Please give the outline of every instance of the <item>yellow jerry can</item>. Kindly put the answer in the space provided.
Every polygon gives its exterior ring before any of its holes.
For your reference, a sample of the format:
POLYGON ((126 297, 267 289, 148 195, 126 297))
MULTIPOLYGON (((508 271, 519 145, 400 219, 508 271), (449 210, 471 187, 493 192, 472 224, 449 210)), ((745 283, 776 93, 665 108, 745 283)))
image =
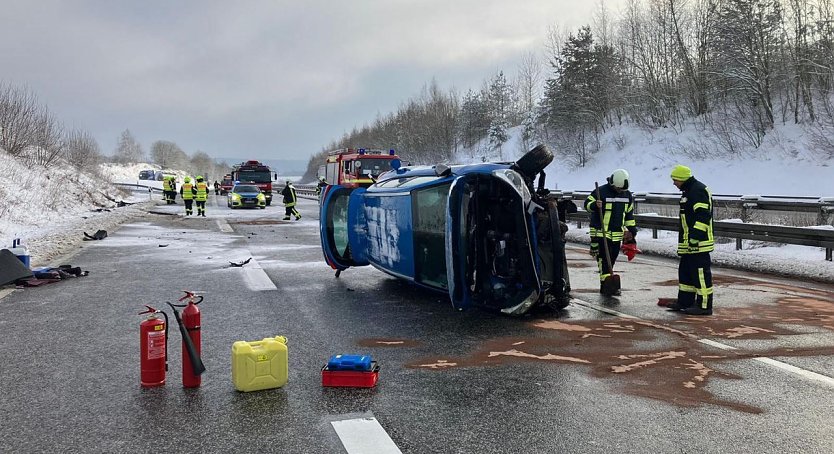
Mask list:
POLYGON ((236 390, 246 392, 282 387, 288 380, 288 352, 284 335, 252 342, 242 341, 234 342, 232 348, 232 379, 236 390))

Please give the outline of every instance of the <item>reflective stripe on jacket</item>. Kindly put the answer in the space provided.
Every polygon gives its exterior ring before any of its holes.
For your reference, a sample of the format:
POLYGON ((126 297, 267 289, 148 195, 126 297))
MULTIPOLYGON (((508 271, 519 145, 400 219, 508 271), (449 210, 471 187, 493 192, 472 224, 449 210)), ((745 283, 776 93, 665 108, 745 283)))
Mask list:
POLYGON ((297 197, 295 189, 291 184, 287 184, 282 191, 284 205, 287 207, 291 207, 295 206, 297 201, 297 197))
POLYGON ((714 251, 713 218, 713 200, 709 187, 692 177, 681 185, 682 195, 680 201, 680 227, 678 239, 678 255, 708 252, 714 251))
POLYGON ((183 200, 193 200, 195 191, 193 185, 190 183, 185 183, 181 186, 180 193, 181 195, 183 200))
POLYGON ((637 230, 633 212, 633 194, 629 191, 618 192, 610 183, 599 187, 599 200, 603 201, 603 216, 601 220, 599 210, 596 206, 597 192, 593 191, 586 200, 584 206, 590 215, 590 237, 603 237, 603 224, 605 228, 605 236, 612 241, 622 241, 626 228, 636 236, 637 230))
POLYGON ((195 201, 207 201, 207 184, 204 182, 196 182, 196 190, 195 201))

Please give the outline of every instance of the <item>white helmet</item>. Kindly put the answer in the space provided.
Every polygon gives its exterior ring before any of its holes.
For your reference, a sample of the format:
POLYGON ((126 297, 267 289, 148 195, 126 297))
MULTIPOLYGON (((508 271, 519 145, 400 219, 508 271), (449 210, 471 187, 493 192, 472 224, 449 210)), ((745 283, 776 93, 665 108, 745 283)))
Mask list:
POLYGON ((608 179, 609 183, 616 188, 620 190, 624 190, 628 189, 629 185, 629 175, 627 171, 623 169, 616 169, 608 179))

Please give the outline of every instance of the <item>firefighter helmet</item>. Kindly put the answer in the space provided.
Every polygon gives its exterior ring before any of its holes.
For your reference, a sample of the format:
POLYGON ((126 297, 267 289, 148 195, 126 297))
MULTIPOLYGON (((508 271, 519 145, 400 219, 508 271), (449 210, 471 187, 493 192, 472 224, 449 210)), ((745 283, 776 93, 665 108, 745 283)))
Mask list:
POLYGON ((623 169, 616 169, 608 179, 609 183, 616 188, 620 190, 624 190, 628 189, 629 185, 629 175, 627 171, 623 169))

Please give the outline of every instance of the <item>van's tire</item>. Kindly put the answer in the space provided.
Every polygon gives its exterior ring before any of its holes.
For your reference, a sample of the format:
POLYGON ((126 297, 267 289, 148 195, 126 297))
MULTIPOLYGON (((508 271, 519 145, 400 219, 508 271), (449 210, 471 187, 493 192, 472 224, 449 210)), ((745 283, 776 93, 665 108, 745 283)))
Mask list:
POLYGON ((553 153, 543 144, 539 144, 517 160, 515 164, 518 169, 526 176, 532 179, 540 172, 543 170, 553 161, 554 157, 553 153))

